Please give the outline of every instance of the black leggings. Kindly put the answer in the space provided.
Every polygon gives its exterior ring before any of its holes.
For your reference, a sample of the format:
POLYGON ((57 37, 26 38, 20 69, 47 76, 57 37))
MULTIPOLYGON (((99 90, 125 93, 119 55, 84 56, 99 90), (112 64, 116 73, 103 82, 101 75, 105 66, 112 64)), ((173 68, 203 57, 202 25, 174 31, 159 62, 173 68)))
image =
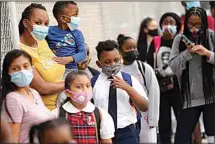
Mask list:
POLYGON ((175 144, 181 144, 181 143, 185 144, 189 143, 189 139, 191 136, 199 119, 201 112, 203 112, 203 118, 205 129, 207 136, 214 136, 214 132, 215 126, 214 124, 215 110, 214 111, 215 105, 213 104, 208 104, 206 105, 189 108, 183 109, 179 112, 177 126, 175 140, 175 144))
POLYGON ((159 127, 159 132, 160 140, 161 144, 171 144, 172 130, 171 109, 171 107, 173 108, 176 118, 176 120, 179 112, 179 109, 180 111, 182 105, 180 97, 180 93, 179 89, 174 89, 164 93, 161 93, 160 100, 160 110, 159 127))

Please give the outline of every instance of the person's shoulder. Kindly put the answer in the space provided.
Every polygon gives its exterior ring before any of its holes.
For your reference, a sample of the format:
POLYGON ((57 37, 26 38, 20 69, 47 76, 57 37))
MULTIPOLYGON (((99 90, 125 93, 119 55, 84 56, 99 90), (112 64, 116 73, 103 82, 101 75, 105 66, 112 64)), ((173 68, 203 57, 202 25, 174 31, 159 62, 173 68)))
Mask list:
POLYGON ((7 102, 12 103, 20 103, 23 99, 23 98, 20 94, 15 91, 11 92, 6 95, 6 98, 7 102))
POLYGON ((109 113, 102 108, 100 107, 95 106, 98 108, 100 115, 101 120, 104 120, 104 122, 108 120, 106 119, 110 119, 111 117, 109 113))
POLYGON ((208 29, 208 33, 210 34, 214 34, 214 30, 210 29, 208 29))
POLYGON ((71 33, 75 36, 82 36, 83 34, 81 30, 77 29, 74 30, 69 33, 71 33))
POLYGON ((49 26, 49 31, 52 31, 58 29, 58 27, 54 25, 55 26, 49 26))
POLYGON ((49 48, 48 42, 44 39, 45 40, 38 41, 39 47, 45 48, 49 48))
POLYGON ((147 71, 148 68, 150 71, 153 71, 153 69, 148 63, 144 62, 142 62, 142 63, 147 71))
POLYGON ((38 97, 39 96, 40 98, 40 96, 39 92, 32 88, 30 88, 31 92, 34 94, 38 97))
POLYGON ((90 70, 94 77, 95 76, 100 74, 100 72, 98 70, 92 67, 88 66, 89 72, 90 70))

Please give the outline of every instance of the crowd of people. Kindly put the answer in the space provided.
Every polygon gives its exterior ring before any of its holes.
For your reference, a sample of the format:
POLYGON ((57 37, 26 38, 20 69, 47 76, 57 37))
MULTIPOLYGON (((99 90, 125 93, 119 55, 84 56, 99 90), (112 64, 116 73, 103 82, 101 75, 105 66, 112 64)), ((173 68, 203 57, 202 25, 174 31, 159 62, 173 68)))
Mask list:
POLYGON ((84 35, 78 27, 80 23, 78 4, 73 1, 59 1, 54 4, 53 14, 57 22, 57 26, 49 26, 49 17, 46 9, 42 4, 32 3, 23 10, 19 24, 20 48, 8 52, 4 58, 2 74, 1 109, 1 124, 0 143, 69 143, 92 144, 100 143, 127 144, 152 143, 171 144, 173 138, 171 114, 172 108, 177 121, 177 126, 174 140, 175 144, 184 144, 201 143, 203 132, 207 137, 209 142, 214 142, 215 130, 215 58, 214 53, 215 49, 214 32, 214 24, 215 2, 210 1, 211 15, 207 15, 206 11, 201 7, 199 2, 185 1, 181 2, 185 9, 185 14, 180 17, 175 12, 167 12, 162 15, 159 22, 149 17, 143 20, 140 26, 139 36, 137 40, 124 34, 119 34, 116 40, 110 40, 99 41, 96 47, 97 57, 96 64, 101 71, 89 66, 91 61, 90 50, 84 39, 84 35))

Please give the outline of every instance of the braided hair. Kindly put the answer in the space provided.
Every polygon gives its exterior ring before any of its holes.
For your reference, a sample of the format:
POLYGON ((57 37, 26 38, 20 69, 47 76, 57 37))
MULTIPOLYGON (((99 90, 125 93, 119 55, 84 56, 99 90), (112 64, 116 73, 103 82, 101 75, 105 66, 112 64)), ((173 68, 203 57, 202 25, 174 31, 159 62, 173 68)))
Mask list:
POLYGON ((32 3, 27 7, 26 7, 24 11, 22 13, 21 19, 20 20, 18 28, 19 26, 19 33, 21 36, 24 31, 25 27, 24 28, 23 21, 24 19, 28 19, 28 21, 32 13, 32 11, 35 9, 39 9, 47 11, 46 10, 46 9, 42 4, 32 3))
MULTIPOLYGON (((190 39, 192 39, 192 34, 189 29, 188 26, 188 20, 192 15, 196 15, 200 17, 202 23, 199 34, 199 38, 197 42, 197 44, 202 44, 205 48, 210 49, 209 44, 209 39, 208 24, 206 11, 202 8, 198 7, 191 7, 187 12, 185 16, 185 19, 184 30, 183 34, 190 39)), ((215 85, 213 77, 213 65, 207 62, 207 57, 203 56, 202 57, 202 69, 203 83, 203 87, 204 95, 206 103, 211 103, 209 102, 214 101, 215 88, 214 87, 215 85)), ((182 78, 182 86, 183 100, 186 101, 187 101, 187 105, 189 105, 191 101, 190 93, 189 76, 189 62, 188 61, 186 65, 186 69, 183 71, 182 78)), ((179 47, 180 52, 181 52, 187 49, 184 43, 181 40, 179 47)))

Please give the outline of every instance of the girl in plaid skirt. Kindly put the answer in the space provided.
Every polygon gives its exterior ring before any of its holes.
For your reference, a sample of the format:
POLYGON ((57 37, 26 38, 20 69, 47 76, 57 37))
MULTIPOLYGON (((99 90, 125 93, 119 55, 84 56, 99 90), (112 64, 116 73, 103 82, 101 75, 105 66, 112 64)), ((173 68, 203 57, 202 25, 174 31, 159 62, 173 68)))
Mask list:
POLYGON ((65 94, 67 95, 67 99, 62 105, 60 108, 59 116, 62 117, 66 118, 71 124, 73 133, 73 137, 77 142, 78 143, 82 143, 86 144, 88 143, 92 144, 103 143, 112 143, 111 137, 112 138, 113 138, 115 129, 114 128, 114 124, 111 116, 107 112, 100 108, 95 107, 93 103, 92 105, 91 101, 93 94, 90 79, 88 75, 84 71, 76 70, 71 72, 67 75, 67 76, 65 80, 65 94))

